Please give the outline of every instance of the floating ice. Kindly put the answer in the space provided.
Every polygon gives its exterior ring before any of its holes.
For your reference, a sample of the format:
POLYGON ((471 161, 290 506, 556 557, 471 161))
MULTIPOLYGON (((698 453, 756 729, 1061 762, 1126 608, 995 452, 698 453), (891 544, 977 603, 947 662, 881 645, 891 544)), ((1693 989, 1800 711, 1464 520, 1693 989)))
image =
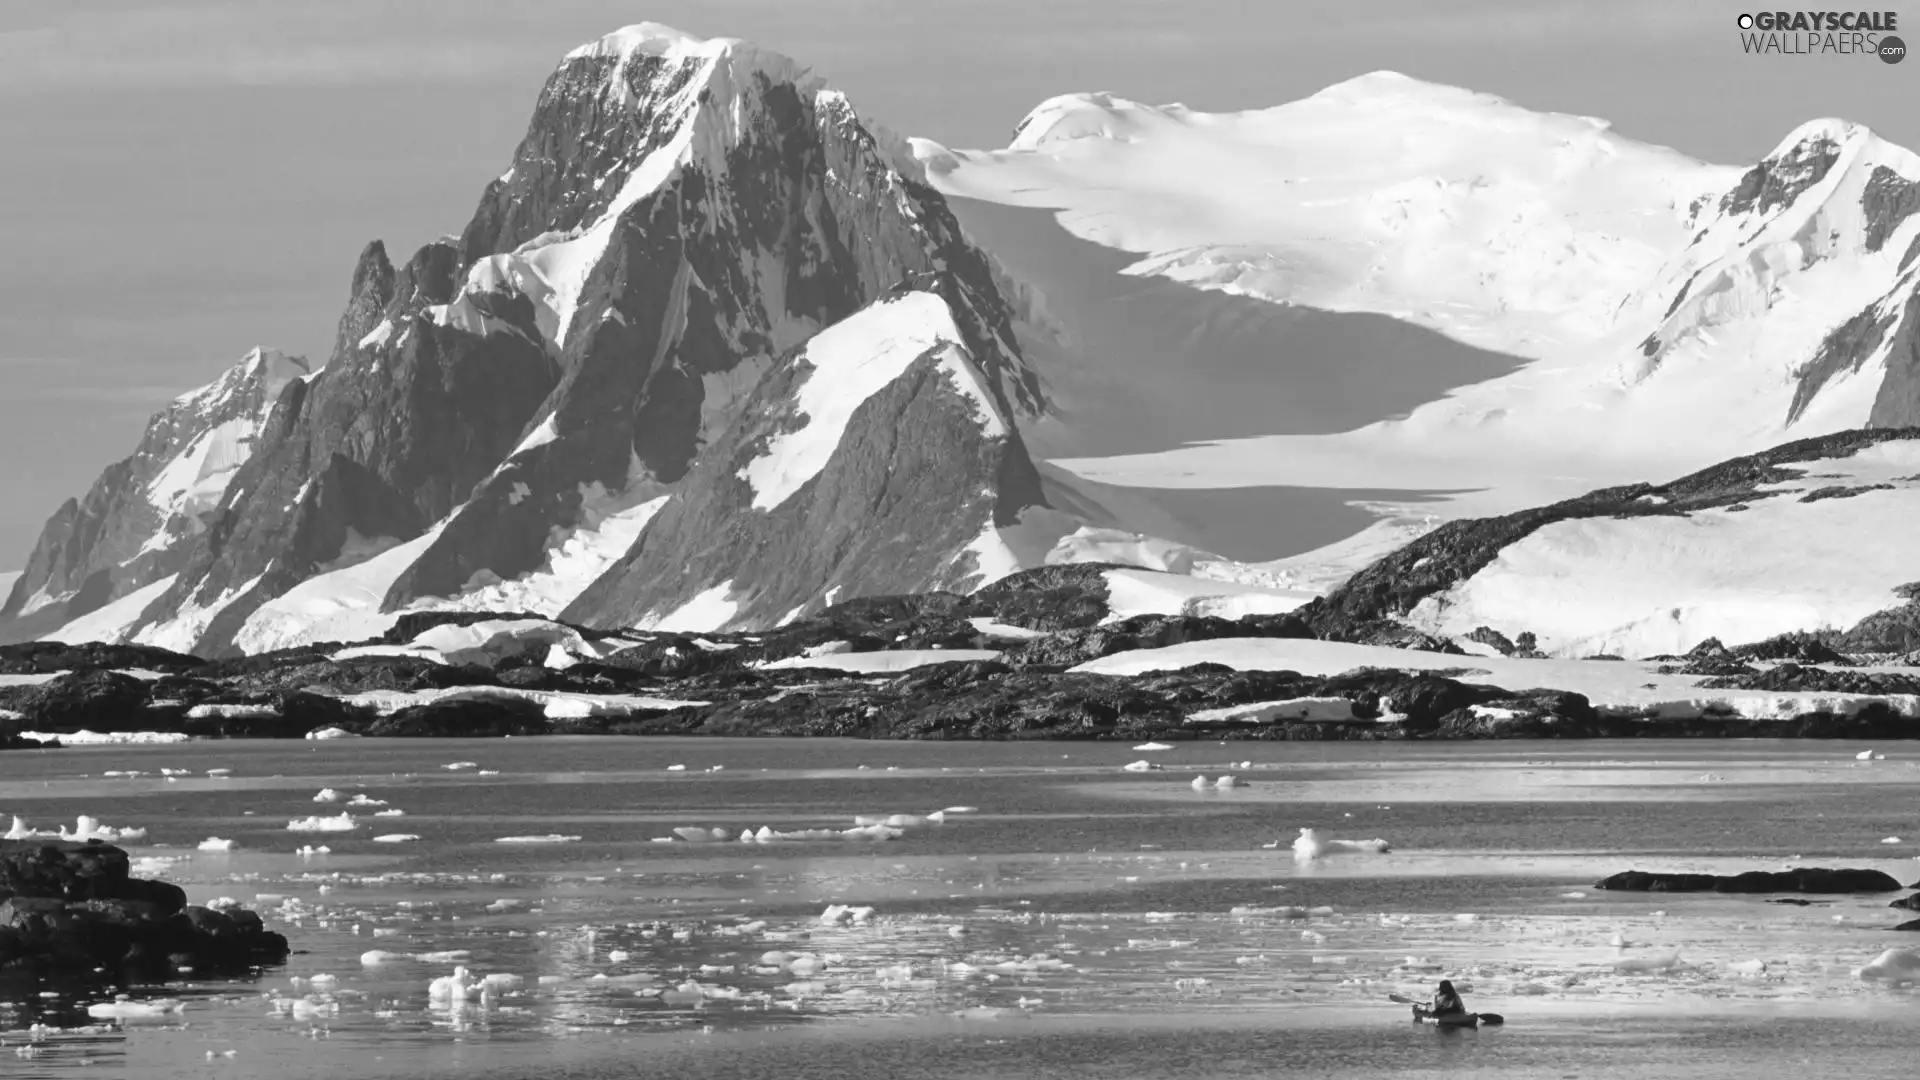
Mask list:
POLYGON ((326 788, 320 791, 314 796, 312 801, 322 803, 330 803, 342 801, 346 796, 334 789, 326 788))
POLYGON ((57 742, 69 746, 92 745, 142 745, 184 743, 191 737, 183 733, 146 731, 136 732, 116 732, 104 733, 83 730, 71 733, 52 733, 25 731, 19 733, 21 738, 42 742, 57 742))
POLYGON ((870 906, 854 906, 835 904, 828 907, 821 915, 819 920, 822 925, 839 925, 846 924, 857 925, 867 923, 873 916, 876 910, 870 906))
POLYGON ((512 844, 553 844, 579 841, 583 838, 578 835, 546 834, 538 835, 514 836, 497 838, 494 842, 512 844))
POLYGON ((371 816, 378 817, 396 817, 406 815, 403 810, 396 808, 391 808, 377 811, 371 816))
POLYGON ((1194 790, 1199 791, 1208 789, 1210 785, 1207 779, 1204 775, 1197 775, 1191 782, 1190 786, 1194 790))
POLYGON ((374 799, 364 793, 360 793, 353 796, 347 803, 351 806, 385 806, 389 804, 384 800, 374 799))
POLYGON ((75 829, 70 833, 63 825, 56 834, 60 839, 75 841, 98 840, 110 843, 146 838, 147 830, 140 828, 116 828, 88 815, 81 815, 77 817, 75 829))
POLYGON ((206 775, 210 777, 224 777, 232 775, 232 768, 212 768, 206 770, 206 775))
POLYGON ((312 730, 305 735, 305 739, 312 740, 327 740, 359 737, 354 733, 335 726, 329 726, 312 730))
POLYGON ((1122 767, 1123 771, 1134 772, 1142 772, 1159 770, 1161 766, 1143 759, 1126 764, 1122 767))
POLYGON ((1884 981, 1891 985, 1904 985, 1920 981, 1920 955, 1905 949, 1893 948, 1885 951, 1854 973, 1858 979, 1869 981, 1884 981))
POLYGON ((1351 854, 1383 854, 1391 851, 1390 843, 1382 839, 1362 840, 1355 841, 1319 838, 1312 828, 1301 828, 1299 837, 1294 840, 1292 846, 1296 859, 1304 861, 1324 857, 1351 854))
POLYGON ((422 838, 416 834, 409 834, 397 833, 380 835, 373 838, 374 842, 387 843, 400 843, 417 841, 422 838))
POLYGON ((352 831, 359 827, 349 813, 344 811, 338 815, 332 817, 314 816, 290 821, 287 827, 288 831, 311 832, 352 831))
POLYGON ((121 1020, 159 1018, 182 1013, 185 1007, 182 1001, 171 999, 142 1002, 133 1002, 123 995, 112 1002, 90 1004, 87 1010, 89 1017, 96 1019, 117 1019, 121 1020))
POLYGON ((330 854, 330 848, 323 846, 304 846, 296 850, 296 854, 305 857, 320 855, 330 854))
POLYGON ((1231 789, 1242 785, 1234 775, 1223 775, 1216 781, 1215 785, 1216 789, 1231 789))
POLYGON ((228 852, 234 850, 237 843, 231 839, 210 837, 197 845, 197 850, 205 852, 228 852))
POLYGON ((463 761, 446 764, 441 767, 448 771, 461 771, 478 769, 478 764, 470 761, 463 761))
POLYGON ((667 766, 667 771, 674 772, 682 772, 686 771, 686 765, 682 764, 675 764, 667 766))
POLYGON ((1156 742, 1150 742, 1133 747, 1134 751, 1164 751, 1174 749, 1173 745, 1156 742))
POLYGON ((1879 841, 1883 844, 1898 844, 1902 842, 1901 838, 1897 836, 1889 836, 1879 841))
POLYGON ((1731 973, 1745 977, 1757 977, 1762 976, 1768 971, 1768 964, 1765 960, 1753 959, 1755 960, 1738 961, 1728 964, 1726 969, 1731 973))

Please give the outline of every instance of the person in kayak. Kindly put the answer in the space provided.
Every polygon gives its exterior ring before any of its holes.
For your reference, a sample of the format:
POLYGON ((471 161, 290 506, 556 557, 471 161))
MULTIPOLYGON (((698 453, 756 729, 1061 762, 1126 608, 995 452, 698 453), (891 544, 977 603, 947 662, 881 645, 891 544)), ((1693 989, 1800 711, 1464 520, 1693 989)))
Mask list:
POLYGON ((1465 1014, 1467 1010, 1463 1002, 1454 988, 1450 980, 1440 980, 1437 991, 1428 1007, 1428 1014, 1435 1017, 1465 1014))

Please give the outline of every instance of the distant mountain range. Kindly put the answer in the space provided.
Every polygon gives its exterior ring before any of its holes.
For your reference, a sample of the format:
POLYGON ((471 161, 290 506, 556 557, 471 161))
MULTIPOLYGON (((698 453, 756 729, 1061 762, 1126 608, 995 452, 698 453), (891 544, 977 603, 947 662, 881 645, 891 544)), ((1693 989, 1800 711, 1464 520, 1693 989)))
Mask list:
POLYGON ((136 452, 55 513, 0 608, 0 639, 122 640, 215 656, 379 636, 406 610, 519 611, 594 626, 698 631, 781 625, 854 597, 973 588, 1045 562, 1122 562, 1185 576, 1164 602, 1182 610, 1279 613, 1364 574, 1311 609, 1329 634, 1529 632, 1550 652, 1680 651, 1698 642, 1845 625, 1902 603, 1919 570, 1891 538, 1920 480, 1920 270, 1920 159, 1852 124, 1817 120, 1749 169, 1713 166, 1617 136, 1598 120, 1534 113, 1486 96, 1377 72, 1277 109, 1217 115, 1080 93, 1042 103, 999 152, 896 139, 796 61, 733 39, 703 40, 642 23, 568 53, 541 91, 525 138, 463 229, 394 264, 377 240, 360 255, 332 352, 322 365, 262 349, 154 417, 136 452), (1634 481, 1664 481, 1796 439, 1871 429, 1718 481, 1589 500, 1586 511, 1528 509, 1634 481), (1365 492, 1376 516, 1315 527, 1304 489, 1365 492), (1297 540, 1276 560, 1257 540, 1284 528, 1297 540))

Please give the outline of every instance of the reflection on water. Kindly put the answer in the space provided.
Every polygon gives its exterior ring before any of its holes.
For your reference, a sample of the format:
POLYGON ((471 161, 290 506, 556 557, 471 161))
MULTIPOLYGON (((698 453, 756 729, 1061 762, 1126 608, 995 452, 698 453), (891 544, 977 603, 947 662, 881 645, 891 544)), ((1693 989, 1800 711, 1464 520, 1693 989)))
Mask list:
POLYGON ((1143 755, 1121 745, 543 739, 476 742, 210 743, 0 754, 0 810, 46 826, 84 812, 150 831, 133 855, 201 901, 228 895, 258 907, 299 951, 256 980, 141 987, 0 983, 0 1036, 9 1076, 172 1075, 378 1076, 465 1073, 618 1076, 715 1069, 714 1075, 1051 1075, 1038 1062, 1092 1075, 1370 1075, 1405 1070, 1523 1074, 1550 1061, 1566 1075, 1644 1075, 1651 1062, 1702 1076, 1702 1045, 1754 1063, 1755 1031, 1855 1032, 1845 1052, 1873 1056, 1909 1031, 1906 993, 1865 986, 1850 971, 1900 938, 1884 897, 1835 898, 1801 908, 1748 897, 1607 894, 1590 889, 1595 878, 1627 866, 1732 871, 1815 860, 1915 874, 1909 847, 1911 766, 1901 759, 1857 764, 1851 744, 1187 745, 1151 756, 1167 768, 1142 775, 1118 767, 1143 755), (887 841, 661 843, 674 829, 847 828, 855 816, 942 811, 948 818, 887 841), (1471 1006, 1507 1013, 1511 1026, 1447 1041, 1410 1023, 1387 995, 1425 996, 1443 975, 1462 985, 1471 1006), (287 832, 288 821, 347 807, 312 801, 322 787, 382 800, 405 813, 337 834, 287 832), (93 1024, 85 1008, 116 993, 184 999, 185 1011, 154 1023, 93 1024), (1331 837, 1388 838, 1395 850, 1298 865, 1287 846, 1301 826, 1331 837), (1226 771, 1250 786, 1196 793, 1191 775, 1226 771), (581 836, 568 844, 500 844, 502 836, 581 836), (196 851, 209 835, 236 840, 233 852, 196 851), (1671 957, 1654 971, 1623 970, 1616 962, 1671 957), (402 830, 421 840, 389 845, 372 837, 402 830), (1824 1028, 1803 1018, 1840 1007, 1824 1028))

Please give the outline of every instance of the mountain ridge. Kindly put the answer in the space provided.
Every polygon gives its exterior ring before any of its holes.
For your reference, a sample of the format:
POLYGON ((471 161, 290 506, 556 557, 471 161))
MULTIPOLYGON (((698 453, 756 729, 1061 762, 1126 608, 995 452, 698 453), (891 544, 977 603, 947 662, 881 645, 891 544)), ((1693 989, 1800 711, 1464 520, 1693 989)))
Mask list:
MULTIPOLYGON (((968 152, 892 135, 798 62, 748 43, 636 23, 568 52, 545 83, 508 169, 486 185, 466 226, 394 265, 378 240, 359 255, 327 363, 274 383, 262 374, 243 454, 227 453, 191 479, 181 525, 155 524, 131 510, 132 473, 103 474, 97 504, 62 507, 6 602, 17 617, 41 594, 85 632, 212 655, 379 635, 405 610, 517 610, 594 624, 702 630, 778 625, 855 596, 969 588, 1047 560, 1133 557, 1207 566, 1222 591, 1287 584, 1283 569, 1235 566, 1141 536, 1070 487, 1074 476, 1132 487, 1157 478, 1220 487, 1392 472, 1418 446, 1419 481, 1526 451, 1487 432, 1546 430, 1576 449, 1580 430, 1552 423, 1596 403, 1631 418, 1636 386, 1674 399, 1646 414, 1662 424, 1694 407, 1687 452, 1739 451, 1767 436, 1761 404, 1792 426, 1907 426, 1920 414, 1919 158, 1843 121, 1809 121, 1751 168, 1713 166, 1618 136, 1594 118, 1533 113, 1491 96, 1376 71, 1271 109, 1211 114, 1097 93, 1060 95, 1028 112, 1004 151, 968 152), (1287 303, 1344 305, 1518 350, 1523 370, 1446 393, 1401 419, 1337 435, 1200 441, 1159 454, 1043 461, 1031 433, 1059 421, 1052 349, 1072 350, 1075 328, 1049 321, 1046 281, 1018 280, 972 241, 945 194, 1013 198, 1003 177, 1046 177, 1019 205, 1079 199, 1074 169, 1147 160, 1150 177, 1264 162, 1281 197, 1243 234, 1203 183, 1140 214, 1122 182, 1101 242, 1140 256, 1125 272, 1287 303), (1382 118, 1413 166, 1369 173, 1390 155, 1300 156, 1356 117, 1382 118), (1719 377, 1731 334, 1788 342, 1744 365, 1713 399, 1687 395, 1719 377), (1306 221, 1378 240, 1360 256, 1276 234, 1306 221), (1433 278, 1431 268, 1478 244, 1478 281, 1433 278), (1522 125, 1508 171, 1469 158, 1522 125), (1589 396, 1525 397, 1545 376, 1574 378, 1589 396), (1161 145, 1191 152, 1192 162, 1148 162, 1161 145), (166 553, 112 560, 167 534, 166 553)), ((1661 475, 1659 458, 1612 461, 1614 473, 1661 475)), ((1084 226, 1105 203, 1053 207, 1084 226)), ((1373 558, 1377 547, 1342 541, 1340 559, 1373 558)), ((1351 482, 1346 487, 1418 488, 1432 483, 1351 482)))

